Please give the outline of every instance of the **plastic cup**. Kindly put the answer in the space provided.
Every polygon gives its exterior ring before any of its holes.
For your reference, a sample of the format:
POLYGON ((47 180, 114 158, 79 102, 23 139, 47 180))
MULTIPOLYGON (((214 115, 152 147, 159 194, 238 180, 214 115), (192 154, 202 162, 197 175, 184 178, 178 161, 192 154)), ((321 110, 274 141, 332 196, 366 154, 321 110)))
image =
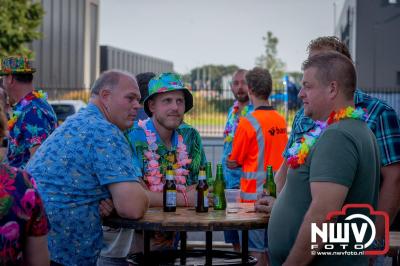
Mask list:
POLYGON ((237 213, 240 208, 240 189, 225 189, 225 195, 227 207, 226 209, 227 213, 237 213))

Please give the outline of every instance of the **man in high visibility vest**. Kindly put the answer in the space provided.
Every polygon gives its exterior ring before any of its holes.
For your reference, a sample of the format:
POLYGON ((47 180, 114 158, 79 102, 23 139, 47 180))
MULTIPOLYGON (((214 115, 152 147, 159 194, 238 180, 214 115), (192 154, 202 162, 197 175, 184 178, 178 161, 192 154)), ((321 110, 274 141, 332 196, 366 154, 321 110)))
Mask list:
MULTIPOLYGON (((249 97, 254 107, 254 111, 246 116, 241 117, 234 136, 232 152, 227 162, 227 166, 232 169, 242 166, 242 176, 240 181, 241 199, 244 202, 255 202, 263 190, 263 184, 266 178, 266 169, 268 165, 272 165, 274 172, 278 169, 283 160, 282 153, 287 142, 287 128, 285 119, 267 102, 272 90, 272 81, 270 73, 264 69, 256 67, 248 72, 246 76, 249 97)), ((267 260, 265 234, 265 229, 249 231, 249 248, 253 256, 257 257, 258 261, 258 265, 267 265, 267 260)))

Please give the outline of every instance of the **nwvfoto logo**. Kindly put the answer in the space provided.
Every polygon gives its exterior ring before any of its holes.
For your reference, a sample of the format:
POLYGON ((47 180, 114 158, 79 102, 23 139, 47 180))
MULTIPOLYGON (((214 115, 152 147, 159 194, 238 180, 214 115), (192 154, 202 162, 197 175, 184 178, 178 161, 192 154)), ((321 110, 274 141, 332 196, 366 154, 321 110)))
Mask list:
POLYGON ((321 228, 315 223, 311 223, 311 250, 323 248, 326 250, 332 250, 334 249, 344 251, 352 250, 363 251, 365 255, 383 255, 387 253, 389 249, 389 217, 387 213, 382 211, 375 211, 371 205, 367 204, 348 204, 343 207, 341 211, 334 211, 327 214, 326 221, 328 222, 323 223, 321 228), (384 220, 385 228, 385 246, 383 250, 373 250, 371 246, 376 236, 376 230, 374 222, 366 215, 359 213, 355 213, 354 209, 368 209, 371 215, 377 217, 381 216, 384 220), (339 216, 345 217, 344 222, 333 222, 332 220, 339 216), (347 215, 348 209, 353 209, 353 214, 347 215), (317 236, 322 240, 322 244, 317 244, 317 236), (351 235, 355 241, 355 243, 351 243, 350 239, 351 235), (357 223, 353 221, 359 221, 357 223))

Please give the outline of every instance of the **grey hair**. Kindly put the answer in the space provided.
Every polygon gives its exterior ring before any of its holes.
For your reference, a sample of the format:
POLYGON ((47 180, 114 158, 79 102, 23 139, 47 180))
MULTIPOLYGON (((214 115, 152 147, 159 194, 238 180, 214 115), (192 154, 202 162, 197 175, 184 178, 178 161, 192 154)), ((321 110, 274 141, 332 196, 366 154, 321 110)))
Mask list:
POLYGON ((137 84, 136 79, 133 75, 128 72, 123 71, 119 70, 110 70, 103 72, 100 76, 94 83, 91 89, 91 94, 94 95, 99 95, 100 91, 105 88, 108 88, 109 90, 113 90, 118 86, 119 82, 121 76, 126 76, 130 78, 137 84))

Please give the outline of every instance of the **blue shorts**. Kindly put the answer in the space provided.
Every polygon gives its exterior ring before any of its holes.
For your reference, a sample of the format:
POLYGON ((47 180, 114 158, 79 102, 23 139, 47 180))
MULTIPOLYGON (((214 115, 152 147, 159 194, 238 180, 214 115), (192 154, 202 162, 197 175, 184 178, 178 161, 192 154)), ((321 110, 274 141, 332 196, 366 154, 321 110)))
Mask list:
MULTIPOLYGON (((266 229, 256 229, 254 230, 249 230, 248 233, 248 243, 249 251, 258 252, 264 252, 268 250, 268 246, 267 231, 266 229)), ((240 241, 242 241, 242 235, 243 234, 239 233, 240 241)))
POLYGON ((237 230, 227 230, 229 231, 224 231, 224 236, 226 244, 227 243, 238 244, 240 243, 239 238, 239 234, 237 230))

